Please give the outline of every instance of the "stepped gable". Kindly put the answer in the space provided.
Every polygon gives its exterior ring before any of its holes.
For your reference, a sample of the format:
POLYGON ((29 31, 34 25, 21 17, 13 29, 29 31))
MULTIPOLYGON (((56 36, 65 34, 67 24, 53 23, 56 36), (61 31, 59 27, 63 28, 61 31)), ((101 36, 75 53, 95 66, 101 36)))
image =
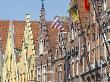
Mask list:
MULTIPOLYGON (((15 48, 21 49, 23 41, 23 37, 24 33, 23 34, 25 26, 25 21, 13 20, 12 23, 13 21, 14 29, 15 33, 14 34, 15 38, 14 36, 15 40, 14 38, 15 42, 15 48)), ((52 21, 47 21, 46 24, 48 32, 50 44, 49 42, 50 46, 51 49, 56 49, 56 45, 58 44, 57 39, 59 30, 54 28, 52 28, 50 27, 52 23, 52 21)), ((8 33, 9 28, 10 20, 0 20, 0 34, 2 41, 2 49, 5 50, 6 44, 8 33)), ((37 47, 38 39, 39 26, 38 21, 31 21, 32 30, 33 34, 33 36, 35 47, 37 47)), ((63 25, 65 29, 66 32, 68 28, 68 23, 64 23, 63 25)))
MULTIPOLYGON (((23 34, 25 26, 25 21, 13 20, 12 22, 14 26, 14 31, 15 33, 14 34, 15 38, 14 36, 15 44, 15 48, 21 49, 23 40, 23 38, 24 32, 23 34)), ((2 48, 5 52, 6 43, 8 34, 9 27, 10 25, 10 20, 0 20, 0 34, 2 42, 2 48)), ((31 21, 32 25, 31 24, 32 28, 33 35, 35 47, 37 46, 38 38, 38 33, 39 27, 38 29, 39 25, 38 27, 38 21, 31 21)))
MULTIPOLYGON (((25 21, 13 21, 13 22, 15 29, 15 47, 19 49, 22 47, 23 42, 23 38, 25 25, 25 21)), ((37 46, 38 36, 38 30, 39 30, 37 21, 31 21, 31 26, 33 34, 33 36, 35 47, 37 46)))

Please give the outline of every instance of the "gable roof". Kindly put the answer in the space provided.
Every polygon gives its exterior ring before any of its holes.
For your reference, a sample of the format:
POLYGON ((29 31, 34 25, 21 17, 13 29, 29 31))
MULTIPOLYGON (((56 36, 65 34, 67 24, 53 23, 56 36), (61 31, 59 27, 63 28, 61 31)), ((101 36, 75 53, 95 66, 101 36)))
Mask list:
POLYGON ((13 22, 14 28, 14 36, 15 48, 16 48, 20 49, 22 45, 23 40, 23 36, 24 32, 25 22, 23 21, 18 21, 14 20, 13 22))
MULTIPOLYGON (((12 22, 14 26, 14 36, 15 48, 21 49, 23 41, 24 30, 25 26, 25 21, 23 21, 13 20, 12 22)), ((10 22, 10 20, 0 20, 0 35, 2 42, 2 49, 5 51, 6 44, 8 33, 9 28, 10 24, 9 26, 10 22)), ((32 25, 31 23, 32 29, 32 30, 34 37, 34 42, 36 48, 37 45, 37 40, 39 28, 38 27, 38 23, 35 21, 31 21, 32 25)))
POLYGON ((2 43, 2 50, 5 50, 6 43, 8 35, 9 26, 10 22, 9 20, 0 20, 0 35, 2 43))
MULTIPOLYGON (((13 20, 12 22, 14 26, 14 33, 15 31, 14 36, 15 36, 14 39, 15 44, 15 48, 21 49, 23 41, 23 37, 24 33, 23 34, 25 26, 25 21, 13 20)), ((58 35, 58 31, 60 30, 54 28, 50 28, 50 27, 52 23, 52 21, 47 21, 46 24, 48 32, 49 38, 49 40, 50 48, 55 50, 58 43, 57 41, 58 37, 57 39, 58 35)), ((8 33, 9 28, 10 20, 0 20, 0 34, 2 42, 2 49, 5 50, 6 44, 8 33)), ((36 48, 38 44, 38 38, 39 26, 38 22, 39 23, 38 21, 31 21, 31 25, 33 34, 33 36, 35 47, 36 48)), ((66 32, 68 29, 68 23, 64 22, 63 26, 66 32)))

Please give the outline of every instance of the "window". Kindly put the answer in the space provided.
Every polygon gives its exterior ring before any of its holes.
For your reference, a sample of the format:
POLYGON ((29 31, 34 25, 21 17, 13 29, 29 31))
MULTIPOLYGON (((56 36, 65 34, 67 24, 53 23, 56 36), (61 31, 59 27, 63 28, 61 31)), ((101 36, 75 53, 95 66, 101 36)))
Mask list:
POLYGON ((99 39, 99 35, 97 35, 97 39, 99 39))
POLYGON ((70 42, 70 32, 69 30, 68 37, 68 42, 70 42))
POLYGON ((71 35, 70 33, 71 37, 71 40, 74 40, 75 39, 76 27, 75 29, 73 22, 71 25, 71 33, 70 31, 71 35))
POLYGON ((42 70, 42 82, 47 82, 47 76, 46 65, 43 65, 42 70))
POLYGON ((104 12, 106 10, 107 6, 107 1, 106 0, 102 0, 104 1, 103 6, 104 4, 103 8, 104 6, 104 12))
POLYGON ((74 63, 72 63, 72 70, 73 74, 72 72, 74 78, 74 63))
POLYGON ((87 52, 88 58, 89 62, 90 60, 90 51, 87 52))
POLYGON ((74 40, 75 38, 74 33, 74 29, 72 27, 71 32, 71 39, 74 40))
POLYGON ((75 67, 77 67, 76 71, 77 69, 76 75, 80 74, 79 73, 79 65, 78 67, 79 64, 77 60, 76 62, 77 66, 75 67))
POLYGON ((62 82, 62 64, 59 64, 58 67, 58 82, 62 82))
POLYGON ((88 51, 90 51, 90 42, 88 42, 88 51))
POLYGON ((24 82, 25 82, 25 76, 24 78, 24 82))
POLYGON ((108 47, 110 45, 110 41, 108 41, 108 47))
POLYGON ((44 38, 44 40, 44 46, 45 48, 45 44, 46 42, 44 38))
POLYGON ((109 31, 107 32, 110 32, 110 29, 108 29, 109 31))
POLYGON ((12 62, 12 55, 11 53, 10 59, 12 62))
POLYGON ((20 75, 21 77, 21 82, 22 82, 22 74, 20 75))
POLYGON ((19 79, 19 71, 18 73, 18 81, 19 79))
POLYGON ((58 49, 56 49, 56 56, 58 53, 58 49))
POLYGON ((84 54, 85 56, 84 45, 81 45, 81 53, 84 57, 84 54))
POLYGON ((96 40, 95 39, 95 33, 93 31, 92 36, 92 41, 96 40))
POLYGON ((39 66, 37 69, 37 81, 40 81, 40 71, 41 73, 39 66))
POLYGON ((31 81, 33 78, 33 70, 31 70, 31 81))
MULTIPOLYGON (((62 47, 60 47, 60 50, 62 56, 62 47)), ((59 54, 59 56, 60 56, 60 55, 59 54)))
POLYGON ((82 63, 83 67, 83 73, 84 71, 84 60, 85 60, 83 56, 82 60, 83 64, 82 63))
POLYGON ((43 54, 43 40, 40 40, 39 47, 39 55, 43 54))
POLYGON ((29 41, 29 34, 27 38, 29 41))
POLYGON ((58 71, 58 82, 62 82, 62 78, 61 80, 62 76, 62 72, 60 71, 58 71))

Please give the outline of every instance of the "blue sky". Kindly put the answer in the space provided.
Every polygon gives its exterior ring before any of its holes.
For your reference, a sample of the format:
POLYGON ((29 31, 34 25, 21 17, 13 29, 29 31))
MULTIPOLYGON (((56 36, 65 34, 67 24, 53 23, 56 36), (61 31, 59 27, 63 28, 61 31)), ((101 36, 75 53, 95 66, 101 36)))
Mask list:
MULTIPOLYGON (((31 20, 39 20, 41 5, 41 0, 0 0, 0 12, 1 10, 0 15, 0 20, 24 20, 25 16, 26 13, 30 13, 31 15, 31 20)), ((70 0, 46 0, 45 2, 46 16, 47 20, 52 20, 55 15, 57 14, 63 16, 68 16, 67 9, 68 9, 69 1, 70 0)))

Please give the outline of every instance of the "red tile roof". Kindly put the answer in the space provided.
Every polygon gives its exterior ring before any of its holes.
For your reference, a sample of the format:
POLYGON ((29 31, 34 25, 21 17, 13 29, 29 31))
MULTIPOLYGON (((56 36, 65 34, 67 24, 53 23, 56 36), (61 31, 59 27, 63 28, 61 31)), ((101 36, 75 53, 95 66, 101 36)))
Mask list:
MULTIPOLYGON (((15 47, 17 48, 21 48, 22 47, 23 37, 24 32, 25 22, 23 21, 13 21, 14 26, 15 30, 15 47)), ((33 34, 33 36, 35 47, 37 47, 38 35, 39 27, 38 26, 38 22, 36 21, 31 21, 31 25, 33 34)))
POLYGON ((38 39, 38 35, 39 29, 38 22, 34 21, 33 20, 31 24, 32 28, 33 36, 34 40, 35 48, 37 47, 38 39))
MULTIPOLYGON (((14 41, 15 39, 15 48, 16 48, 20 49, 22 46, 24 30, 25 25, 25 21, 19 21, 16 20, 12 21, 12 22, 14 26, 15 35, 14 39, 15 37, 14 41)), ((8 20, 0 20, 0 34, 2 42, 2 49, 5 50, 6 44, 8 33, 10 21, 8 20)), ((36 21, 32 21, 32 26, 31 24, 32 28, 32 31, 34 35, 34 40, 35 46, 37 46, 37 42, 38 32, 39 28, 38 27, 38 23, 36 21)))
POLYGON ((14 20, 13 22, 14 28, 14 34, 15 38, 14 36, 15 40, 14 38, 15 44, 15 48, 16 48, 20 49, 22 45, 23 40, 23 36, 24 32, 25 22, 23 21, 18 21, 14 20))
POLYGON ((8 20, 0 20, 0 35, 2 42, 2 49, 5 50, 5 49, 7 38, 9 27, 10 21, 8 20))
MULTIPOLYGON (((15 35, 14 39, 15 37, 14 41, 15 39, 15 48, 16 48, 20 49, 22 46, 24 30, 25 25, 25 21, 19 21, 16 20, 12 21, 12 22, 14 26, 15 35)), ((57 44, 58 42, 57 43, 58 36, 58 32, 59 30, 54 28, 50 28, 50 27, 52 23, 52 21, 48 21, 47 23, 46 21, 46 24, 48 32, 49 37, 50 47, 52 49, 56 49, 57 44)), ((3 50, 5 50, 7 38, 8 32, 10 21, 8 20, 0 20, 0 35, 2 39, 2 46, 3 50)), ((31 23, 33 35, 35 47, 37 47, 38 39, 39 26, 37 21, 32 21, 31 23)), ((64 23, 63 25, 66 32, 68 29, 68 23, 64 23)))

